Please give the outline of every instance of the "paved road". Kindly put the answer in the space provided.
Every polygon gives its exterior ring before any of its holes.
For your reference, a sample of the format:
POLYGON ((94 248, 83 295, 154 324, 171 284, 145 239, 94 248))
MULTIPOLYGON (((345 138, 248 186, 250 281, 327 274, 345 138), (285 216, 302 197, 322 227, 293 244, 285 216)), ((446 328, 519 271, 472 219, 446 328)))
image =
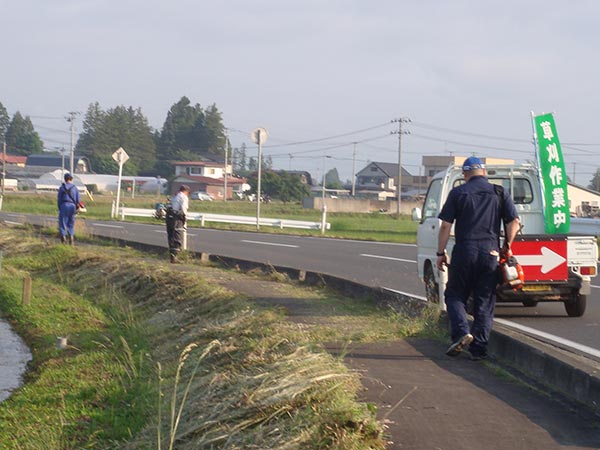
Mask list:
MULTIPOLYGON (((416 273, 416 249, 414 245, 345 240, 204 229, 191 227, 188 231, 188 249, 195 251, 320 272, 355 281, 370 286, 385 287, 418 296, 424 295, 423 286, 416 273)), ((596 285, 588 299, 587 313, 581 318, 568 318, 561 303, 541 303, 535 308, 528 308, 515 304, 498 304, 495 317, 555 336, 594 349, 600 360, 600 286, 596 285)), ((109 221, 86 220, 89 231, 98 235, 148 244, 166 246, 166 234, 162 225, 157 225, 109 221)), ((57 219, 23 214, 0 213, 0 219, 8 222, 21 223, 27 222, 55 226, 57 219)))

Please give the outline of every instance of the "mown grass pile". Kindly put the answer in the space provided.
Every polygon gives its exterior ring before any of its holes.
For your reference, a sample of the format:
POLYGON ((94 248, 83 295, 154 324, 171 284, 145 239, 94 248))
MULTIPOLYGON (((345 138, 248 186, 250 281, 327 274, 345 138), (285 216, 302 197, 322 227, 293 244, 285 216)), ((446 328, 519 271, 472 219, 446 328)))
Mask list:
POLYGON ((60 246, 4 229, 0 234, 0 246, 4 255, 0 277, 0 309, 31 347, 34 358, 24 386, 0 406, 0 448, 60 449, 80 448, 239 449, 298 448, 383 449, 380 425, 375 421, 373 407, 355 401, 360 381, 341 362, 313 346, 307 333, 285 324, 281 315, 272 309, 257 307, 234 293, 198 278, 198 273, 176 273, 169 266, 127 250, 60 246), (31 305, 23 306, 20 299, 21 279, 27 273, 35 280, 31 305), (58 335, 69 337, 69 348, 61 351, 54 347, 58 335))

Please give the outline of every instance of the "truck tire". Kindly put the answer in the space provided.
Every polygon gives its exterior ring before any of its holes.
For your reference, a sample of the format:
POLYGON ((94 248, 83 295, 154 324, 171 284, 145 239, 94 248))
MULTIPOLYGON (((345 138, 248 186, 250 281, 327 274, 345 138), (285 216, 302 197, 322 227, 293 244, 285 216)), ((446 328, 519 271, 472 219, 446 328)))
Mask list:
POLYGON ((526 307, 536 307, 538 303, 537 301, 529 299, 526 299, 522 301, 523 306, 526 307))
POLYGON ((424 273, 424 278, 426 294, 427 301, 435 304, 439 304, 439 285, 435 281, 433 270, 432 266, 430 262, 426 262, 424 273))
POLYGON ((575 292, 564 302, 565 309, 569 317, 581 317, 585 313, 587 301, 587 295, 581 295, 575 292))

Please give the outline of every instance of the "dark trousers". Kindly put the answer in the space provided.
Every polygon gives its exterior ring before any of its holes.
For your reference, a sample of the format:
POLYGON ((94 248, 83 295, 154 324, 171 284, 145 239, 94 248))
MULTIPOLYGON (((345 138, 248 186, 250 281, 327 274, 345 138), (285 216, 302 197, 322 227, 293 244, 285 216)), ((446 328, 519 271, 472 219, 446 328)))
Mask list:
POLYGON ((469 241, 458 243, 454 246, 449 271, 449 277, 445 292, 445 300, 450 326, 451 339, 454 342, 467 333, 471 333, 474 339, 469 349, 472 354, 481 356, 486 354, 493 319, 496 297, 498 257, 498 246, 497 241, 469 241), (473 300, 473 314, 474 320, 470 329, 467 317, 467 301, 471 295, 473 300))
POLYGON ((183 242, 183 236, 185 224, 185 220, 178 215, 168 214, 166 216, 166 225, 169 249, 171 256, 176 256, 181 250, 183 242))
POLYGON ((62 237, 69 236, 74 236, 74 230, 76 209, 76 205, 71 202, 65 202, 60 204, 59 209, 58 223, 60 236, 62 237))

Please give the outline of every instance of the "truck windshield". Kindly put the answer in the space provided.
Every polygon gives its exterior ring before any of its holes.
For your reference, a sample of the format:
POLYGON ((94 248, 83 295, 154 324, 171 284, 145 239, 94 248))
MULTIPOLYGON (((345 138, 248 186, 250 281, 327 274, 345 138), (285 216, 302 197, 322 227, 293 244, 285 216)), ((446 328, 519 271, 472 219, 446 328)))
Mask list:
MULTIPOLYGON (((511 190, 510 179, 506 178, 499 178, 487 177, 490 183, 502 186, 507 191, 511 194, 515 204, 528 204, 533 202, 533 193, 531 185, 528 179, 524 178, 513 178, 512 182, 513 184, 513 193, 511 190)), ((459 179, 454 182, 454 187, 464 184, 464 179, 459 179)))

